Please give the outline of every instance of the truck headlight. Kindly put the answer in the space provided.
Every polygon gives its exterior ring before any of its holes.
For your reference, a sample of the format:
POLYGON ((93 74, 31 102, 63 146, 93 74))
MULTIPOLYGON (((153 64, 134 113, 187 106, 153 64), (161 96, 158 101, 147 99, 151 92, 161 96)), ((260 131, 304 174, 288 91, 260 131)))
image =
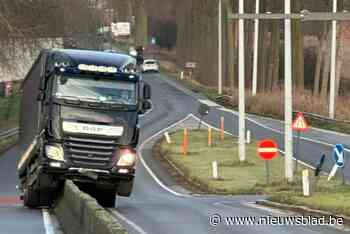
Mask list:
POLYGON ((137 152, 135 150, 131 149, 120 149, 119 152, 119 158, 117 164, 117 166, 134 166, 136 162, 137 156, 137 152))
POLYGON ((45 148, 46 156, 51 159, 59 161, 64 161, 64 152, 62 147, 58 145, 46 145, 45 148))

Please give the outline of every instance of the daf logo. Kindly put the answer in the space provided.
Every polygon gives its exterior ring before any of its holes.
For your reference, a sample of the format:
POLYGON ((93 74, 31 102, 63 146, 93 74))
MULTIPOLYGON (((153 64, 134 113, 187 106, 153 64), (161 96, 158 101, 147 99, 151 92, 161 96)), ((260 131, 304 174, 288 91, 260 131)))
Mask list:
POLYGON ((122 136, 123 134, 124 128, 121 126, 109 126, 99 125, 87 124, 71 122, 64 121, 63 124, 63 131, 73 133, 78 133, 91 134, 109 136, 122 136))
POLYGON ((88 157, 91 158, 93 157, 93 154, 88 154, 88 157))
POLYGON ((92 132, 99 132, 103 131, 103 129, 98 127, 88 126, 83 126, 83 130, 85 131, 92 132))

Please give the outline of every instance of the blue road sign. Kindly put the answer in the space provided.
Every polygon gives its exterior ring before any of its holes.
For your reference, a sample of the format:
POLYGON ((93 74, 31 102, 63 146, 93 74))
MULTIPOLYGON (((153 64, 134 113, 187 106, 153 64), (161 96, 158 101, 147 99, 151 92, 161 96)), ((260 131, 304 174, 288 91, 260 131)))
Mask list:
POLYGON ((333 150, 333 159, 338 167, 344 167, 344 146, 342 144, 339 144, 335 145, 335 146, 333 150))

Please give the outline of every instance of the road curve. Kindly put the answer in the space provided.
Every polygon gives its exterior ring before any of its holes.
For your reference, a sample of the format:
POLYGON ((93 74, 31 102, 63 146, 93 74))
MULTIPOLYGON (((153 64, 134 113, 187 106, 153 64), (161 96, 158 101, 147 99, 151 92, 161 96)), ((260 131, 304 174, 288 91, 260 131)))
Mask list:
MULTIPOLYGON (((121 222, 129 229, 130 233, 168 234, 177 233, 245 233, 249 234, 260 233, 278 234, 283 233, 328 233, 335 234, 343 232, 330 227, 315 227, 247 226, 227 226, 222 224, 214 227, 209 224, 209 216, 213 214, 219 214, 223 216, 247 216, 258 217, 270 215, 281 215, 275 211, 255 208, 250 204, 261 197, 255 196, 237 196, 233 197, 217 196, 182 196, 170 193, 158 184, 143 165, 139 162, 134 192, 130 198, 118 198, 117 207, 113 211, 121 222)), ((12 148, 0 156, 0 234, 15 234, 20 233, 33 234, 48 233, 41 209, 31 210, 24 208, 18 198, 15 187, 17 183, 16 164, 18 158, 17 147, 12 148)), ((157 74, 149 74, 144 77, 153 87, 153 96, 152 101, 154 105, 153 111, 141 119, 142 132, 141 137, 142 142, 162 129, 185 117, 190 113, 196 113, 200 103, 199 99, 206 100, 199 95, 185 90, 172 82, 166 81, 157 74)), ((316 131, 308 136, 317 141, 302 140, 301 145, 303 155, 301 159, 306 162, 314 165, 321 152, 330 152, 333 147, 329 146, 339 141, 348 140, 347 136, 330 135, 326 137, 316 131), (316 142, 321 139, 325 144, 316 142)), ((283 151, 283 138, 280 132, 281 124, 277 121, 267 120, 256 117, 251 117, 253 121, 247 121, 248 128, 252 130, 255 138, 272 137, 280 141, 280 147, 283 151), (268 128, 258 125, 264 123, 268 128)), ((176 185, 153 158, 150 150, 151 145, 147 144, 142 153, 143 158, 154 174, 168 187, 176 190, 176 185)), ((226 129, 237 135, 238 116, 214 106, 206 121, 216 126, 221 115, 233 121, 226 121, 226 129)), ((331 167, 331 160, 327 160, 327 166, 331 167)), ((345 175, 350 179, 350 173, 345 175)))
MULTIPOLYGON (((258 233, 278 234, 306 233, 304 234, 325 233, 330 234, 342 233, 342 231, 331 227, 309 226, 228 226, 221 223, 215 227, 210 225, 209 220, 210 215, 219 214, 223 217, 230 216, 240 216, 259 217, 271 215, 278 216, 283 215, 276 211, 258 208, 251 204, 262 197, 256 196, 236 196, 232 197, 218 196, 197 196, 193 195, 183 196, 171 193, 159 185, 143 165, 139 162, 133 194, 130 198, 118 198, 116 208, 112 209, 122 224, 126 226, 130 233, 168 234, 181 233, 201 234, 206 233, 243 233, 251 234, 258 233)), ((161 130, 192 113, 196 113, 200 103, 197 99, 205 99, 197 94, 192 93, 164 80, 157 74, 148 74, 144 76, 145 80, 151 84, 153 89, 153 98, 154 110, 141 119, 142 136, 141 141, 143 142, 161 130)), ((151 144, 147 144, 142 151, 143 159, 157 177, 168 187, 176 190, 176 186, 167 173, 162 170, 157 161, 153 159, 151 151, 151 144)), ((218 107, 213 109, 206 121, 215 125, 222 114, 228 118, 234 119, 226 127, 236 133, 238 120, 232 113, 222 110, 218 107)), ((247 121, 248 126, 254 133, 254 137, 273 137, 278 140, 281 136, 270 130, 255 125, 247 121)), ((314 143, 310 144, 302 142, 302 146, 311 151, 321 146, 314 143)))
POLYGON ((9 150, 1 155, 0 156, 0 228, 0 233, 3 234, 46 234, 45 223, 44 224, 43 213, 41 209, 33 210, 23 207, 22 203, 19 199, 16 189, 17 182, 17 175, 16 166, 19 155, 18 154, 17 147, 14 147, 9 150))

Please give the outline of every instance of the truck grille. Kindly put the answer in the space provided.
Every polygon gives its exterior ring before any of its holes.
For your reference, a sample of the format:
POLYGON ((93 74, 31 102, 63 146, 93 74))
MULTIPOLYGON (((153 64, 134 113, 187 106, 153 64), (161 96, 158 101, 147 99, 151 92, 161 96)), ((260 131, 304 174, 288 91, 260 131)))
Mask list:
POLYGON ((114 155, 116 147, 116 141, 112 139, 84 137, 67 136, 64 143, 66 154, 69 158, 67 159, 75 166, 83 167, 104 168, 108 167, 111 162, 111 160, 114 155))

